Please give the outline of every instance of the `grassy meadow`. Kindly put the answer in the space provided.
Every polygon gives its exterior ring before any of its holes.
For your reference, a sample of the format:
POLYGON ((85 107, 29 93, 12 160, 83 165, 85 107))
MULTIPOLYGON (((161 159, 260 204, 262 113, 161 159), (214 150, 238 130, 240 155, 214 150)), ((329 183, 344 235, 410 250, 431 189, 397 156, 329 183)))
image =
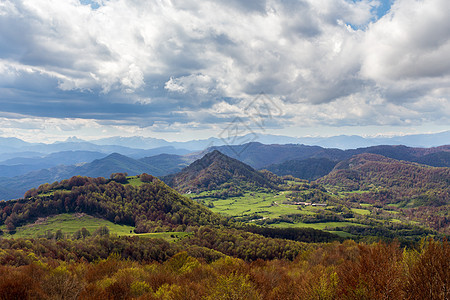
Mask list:
MULTIPOLYGON (((408 219, 397 211, 394 205, 386 206, 382 208, 366 203, 358 204, 343 202, 346 193, 339 194, 327 202, 327 206, 315 206, 293 205, 288 203, 293 201, 291 191, 278 191, 262 190, 257 192, 247 192, 242 196, 223 198, 212 197, 215 191, 204 192, 197 194, 189 194, 185 195, 209 207, 212 211, 226 216, 233 217, 241 221, 277 228, 309 228, 327 231, 345 238, 354 237, 357 229, 350 230, 346 228, 365 228, 390 226, 393 234, 401 226, 415 226, 419 224, 408 219), (303 222, 302 218, 308 219, 303 222)), ((373 235, 373 231, 364 234, 373 235)))
POLYGON ((32 238, 45 237, 49 232, 54 233, 60 229, 64 235, 71 236, 77 231, 84 227, 92 234, 100 227, 105 226, 109 229, 110 234, 121 236, 136 236, 152 238, 161 238, 169 241, 173 241, 190 234, 186 232, 164 232, 137 234, 133 231, 135 227, 126 225, 119 225, 104 219, 98 218, 85 214, 61 214, 45 218, 40 218, 33 223, 21 226, 17 228, 14 234, 6 233, 5 225, 0 226, 0 229, 4 231, 5 233, 2 237, 9 238, 32 238))

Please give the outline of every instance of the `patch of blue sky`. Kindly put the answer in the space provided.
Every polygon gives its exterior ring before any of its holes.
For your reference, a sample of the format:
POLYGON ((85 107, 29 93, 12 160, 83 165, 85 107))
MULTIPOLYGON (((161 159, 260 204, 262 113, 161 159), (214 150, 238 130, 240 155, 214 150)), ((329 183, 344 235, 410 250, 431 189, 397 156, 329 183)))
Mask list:
POLYGON ((376 9, 376 13, 377 19, 379 19, 388 13, 394 1, 395 0, 379 0, 380 4, 376 9))
POLYGON ((101 5, 97 2, 99 1, 91 0, 79 0, 82 5, 90 5, 92 9, 98 9, 100 6, 101 5))
MULTIPOLYGON (((378 2, 378 5, 374 6, 371 12, 372 12, 373 17, 368 21, 370 22, 375 22, 379 19, 383 17, 385 15, 390 11, 391 7, 395 0, 372 0, 378 2)), ((367 26, 369 24, 363 24, 357 25, 349 23, 348 25, 353 29, 356 30, 364 30, 367 26)), ((347 0, 353 2, 355 3, 363 0, 347 0)))

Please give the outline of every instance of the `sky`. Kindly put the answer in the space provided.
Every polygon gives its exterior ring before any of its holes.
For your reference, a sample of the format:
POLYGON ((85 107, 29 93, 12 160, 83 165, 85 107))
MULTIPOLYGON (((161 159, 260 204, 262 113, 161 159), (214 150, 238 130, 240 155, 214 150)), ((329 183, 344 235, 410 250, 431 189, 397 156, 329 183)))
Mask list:
POLYGON ((87 140, 112 136, 145 136, 180 141, 218 136, 231 128, 240 134, 255 132, 294 136, 330 136, 344 134, 355 134, 366 136, 440 132, 450 129, 450 42, 450 0, 229 0, 225 1, 165 0, 146 1, 126 0, 0 0, 0 137, 15 137, 34 142, 50 142, 76 136, 87 140))

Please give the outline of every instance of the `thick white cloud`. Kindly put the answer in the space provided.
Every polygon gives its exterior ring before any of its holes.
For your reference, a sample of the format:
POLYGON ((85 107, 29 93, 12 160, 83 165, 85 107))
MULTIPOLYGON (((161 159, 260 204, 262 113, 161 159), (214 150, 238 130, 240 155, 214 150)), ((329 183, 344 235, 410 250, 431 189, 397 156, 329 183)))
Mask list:
POLYGON ((1 111, 40 117, 70 118, 99 119, 103 125, 108 120, 139 127, 164 128, 163 124, 191 124, 198 122, 214 126, 239 115, 244 117, 246 104, 262 91, 277 101, 284 114, 272 122, 272 126, 325 124, 336 126, 394 125, 419 124, 436 120, 443 123, 449 120, 450 78, 450 21, 446 15, 450 8, 448 0, 396 0, 388 14, 377 20, 374 12, 380 1, 317 0, 217 1, 138 1, 120 0, 96 1, 98 6, 83 5, 76 0, 4 0, 0 4, 0 91, 1 111))
POLYGON ((378 82, 428 78, 450 76, 450 60, 446 59, 450 50, 450 22, 448 16, 450 9, 450 2, 445 0, 412 1, 408 0, 399 0, 392 6, 391 13, 377 22, 370 25, 366 37, 365 53, 363 63, 362 73, 368 77, 378 82))
POLYGON ((365 35, 363 58, 361 65, 361 76, 373 81, 379 89, 380 94, 390 102, 399 104, 411 111, 411 117, 415 114, 424 121, 434 120, 446 124, 450 124, 450 109, 449 105, 450 93, 450 61, 447 56, 450 51, 450 20, 447 13, 450 9, 450 2, 445 0, 410 1, 398 0, 393 5, 390 13, 375 23, 370 25, 365 35))

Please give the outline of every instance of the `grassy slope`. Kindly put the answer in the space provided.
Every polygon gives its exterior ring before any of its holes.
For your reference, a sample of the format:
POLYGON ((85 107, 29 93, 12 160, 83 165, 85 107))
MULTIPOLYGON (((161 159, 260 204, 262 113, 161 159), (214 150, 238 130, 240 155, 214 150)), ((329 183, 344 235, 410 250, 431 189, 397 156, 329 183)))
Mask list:
POLYGON ((369 210, 365 209, 351 208, 351 211, 357 214, 364 215, 370 215, 371 212, 369 210))
MULTIPOLYGON (((84 227, 92 233, 101 226, 107 226, 110 230, 110 232, 119 235, 130 235, 130 232, 135 228, 131 226, 115 224, 109 221, 84 214, 61 214, 45 218, 41 218, 34 223, 18 227, 15 234, 10 236, 15 238, 24 237, 33 237, 44 236, 47 231, 55 232, 61 229, 63 233, 72 234, 83 227, 84 227)), ((4 225, 0 227, 0 228, 4 230, 4 225)))
MULTIPOLYGON (((215 206, 210 209, 214 212, 230 216, 245 216, 257 213, 261 218, 277 218, 284 215, 299 214, 313 215, 325 209, 324 207, 301 206, 282 204, 285 199, 284 192, 275 193, 277 192, 268 193, 260 192, 253 193, 247 193, 241 197, 232 197, 225 199, 204 198, 205 202, 211 201, 215 206), (278 203, 275 205, 270 205, 274 202, 278 203)), ((334 222, 304 223, 299 222, 293 223, 283 223, 272 225, 273 227, 299 227, 319 229, 323 230, 326 228, 330 229, 336 227, 355 225, 360 225, 349 222, 334 222)), ((365 209, 360 209, 357 211, 367 213, 365 209)))
MULTIPOLYGON (((60 230, 67 235, 71 235, 78 230, 84 227, 92 234, 97 229, 101 226, 107 226, 111 234, 115 234, 119 236, 136 236, 156 238, 162 238, 168 240, 174 240, 190 234, 185 232, 169 232, 153 233, 137 234, 133 233, 134 227, 125 225, 119 225, 103 219, 84 214, 60 214, 46 218, 42 218, 32 224, 28 224, 17 228, 16 233, 12 235, 6 233, 3 237, 10 238, 35 238, 46 235, 46 232, 50 231, 54 233, 58 230, 60 230)), ((6 231, 5 224, 0 229, 6 231)))
POLYGON ((267 217, 274 218, 282 215, 294 213, 296 212, 296 207, 289 205, 284 205, 280 203, 285 199, 282 193, 269 193, 256 192, 252 193, 247 193, 241 197, 232 197, 225 199, 205 198, 206 202, 213 200, 214 207, 210 209, 217 213, 222 213, 231 216, 237 216, 257 213, 263 217, 267 217), (280 205, 271 206, 272 202, 276 202, 280 205))
POLYGON ((318 211, 324 209, 319 207, 302 207, 302 209, 298 209, 299 206, 283 204, 282 202, 286 199, 281 191, 279 194, 275 193, 264 193, 247 193, 242 197, 231 197, 231 198, 215 200, 213 203, 215 207, 210 209, 214 212, 221 213, 233 216, 239 216, 252 214, 256 213, 265 218, 276 218, 283 215, 296 214, 314 214, 318 211), (274 201, 276 205, 271 205, 274 201))

